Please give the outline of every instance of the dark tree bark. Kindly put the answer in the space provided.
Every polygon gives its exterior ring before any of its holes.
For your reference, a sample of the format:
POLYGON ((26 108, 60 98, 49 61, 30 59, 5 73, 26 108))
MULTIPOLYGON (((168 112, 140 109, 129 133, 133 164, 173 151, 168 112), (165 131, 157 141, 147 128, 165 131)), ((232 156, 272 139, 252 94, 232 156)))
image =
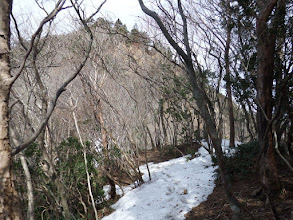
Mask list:
POLYGON ((241 106, 244 113, 246 124, 245 122, 247 130, 249 134, 250 140, 251 141, 255 140, 255 139, 250 127, 250 118, 245 106, 246 105, 242 102, 241 101, 241 106))
POLYGON ((231 41, 232 23, 230 4, 230 0, 228 0, 226 5, 227 9, 228 18, 227 19, 227 33, 225 49, 225 55, 224 53, 225 59, 226 83, 226 87, 228 103, 229 116, 230 138, 229 146, 232 148, 235 147, 235 125, 234 121, 233 104, 232 98, 231 79, 230 63, 229 54, 231 41))
POLYGON ((257 39, 257 56, 258 60, 257 73, 257 95, 258 109, 257 113, 258 129, 258 138, 261 148, 261 153, 259 159, 259 168, 260 182, 264 189, 270 192, 275 192, 280 190, 280 182, 279 182, 277 169, 275 161, 272 131, 272 123, 270 123, 272 116, 272 92, 274 68, 274 60, 276 41, 276 33, 269 27, 268 23, 269 19, 279 0, 271 0, 266 2, 265 6, 261 10, 257 19, 256 29, 257 39))
MULTIPOLYGON (((163 143, 161 144, 166 145, 168 145, 169 144, 168 139, 167 131, 166 126, 164 120, 165 119, 164 116, 164 103, 163 101, 160 105, 159 114, 161 124, 163 132, 163 143)), ((160 125, 159 126, 160 128, 160 125)))

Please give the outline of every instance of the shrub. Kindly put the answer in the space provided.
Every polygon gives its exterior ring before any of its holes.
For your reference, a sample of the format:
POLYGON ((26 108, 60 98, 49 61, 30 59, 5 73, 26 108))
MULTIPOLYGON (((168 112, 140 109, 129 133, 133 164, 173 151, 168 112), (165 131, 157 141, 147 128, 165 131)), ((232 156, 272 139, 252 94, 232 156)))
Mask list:
MULTIPOLYGON (((236 176, 239 178, 243 179, 251 175, 253 171, 253 169, 252 169, 254 165, 255 159, 259 152, 259 146, 258 142, 254 141, 253 142, 249 142, 238 146, 236 151, 232 157, 230 156, 224 156, 225 165, 226 167, 227 173, 230 177, 234 177, 236 176)), ((216 159, 212 160, 217 164, 217 160, 216 159)))

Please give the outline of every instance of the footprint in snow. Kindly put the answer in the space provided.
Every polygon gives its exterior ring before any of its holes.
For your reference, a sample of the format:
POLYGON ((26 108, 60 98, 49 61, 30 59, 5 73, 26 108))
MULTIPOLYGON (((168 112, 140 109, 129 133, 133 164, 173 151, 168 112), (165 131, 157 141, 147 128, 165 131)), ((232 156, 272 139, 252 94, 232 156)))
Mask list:
POLYGON ((166 195, 169 195, 173 193, 175 189, 173 188, 175 187, 167 187, 168 193, 167 191, 166 195))
POLYGON ((182 201, 180 202, 184 203, 188 203, 185 197, 183 197, 179 199, 182 201))

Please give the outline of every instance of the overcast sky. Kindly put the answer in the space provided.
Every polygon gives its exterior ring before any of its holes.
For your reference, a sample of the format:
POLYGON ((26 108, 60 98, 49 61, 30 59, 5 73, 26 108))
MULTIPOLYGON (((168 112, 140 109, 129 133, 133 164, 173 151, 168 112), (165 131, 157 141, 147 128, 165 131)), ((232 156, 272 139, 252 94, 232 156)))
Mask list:
MULTIPOLYGON (((139 24, 138 16, 140 16, 143 14, 141 10, 139 5, 138 0, 107 0, 103 7, 101 11, 97 16, 98 17, 102 16, 113 21, 115 21, 119 18, 123 23, 127 25, 128 29, 132 29, 136 22, 139 24)), ((44 17, 44 14, 41 15, 39 10, 34 0, 13 0, 13 10, 14 14, 17 18, 17 20, 21 20, 22 17, 30 18, 30 20, 34 19, 33 22, 40 23, 36 20, 39 20, 44 17)), ((103 0, 85 0, 84 3, 88 8, 96 7, 96 9, 103 0)), ((52 7, 54 0, 37 0, 40 2, 46 2, 46 8, 52 7)), ((59 16, 59 20, 64 20, 61 13, 59 16)), ((63 17, 66 13, 63 13, 63 17)), ((25 19, 24 22, 29 19, 25 19)))
POLYGON ((112 20, 116 20, 119 18, 123 23, 127 24, 127 25, 129 29, 133 27, 135 23, 139 23, 137 16, 143 15, 142 14, 142 12, 138 2, 138 0, 107 0, 107 1, 103 8, 102 13, 106 13, 114 19, 112 20))

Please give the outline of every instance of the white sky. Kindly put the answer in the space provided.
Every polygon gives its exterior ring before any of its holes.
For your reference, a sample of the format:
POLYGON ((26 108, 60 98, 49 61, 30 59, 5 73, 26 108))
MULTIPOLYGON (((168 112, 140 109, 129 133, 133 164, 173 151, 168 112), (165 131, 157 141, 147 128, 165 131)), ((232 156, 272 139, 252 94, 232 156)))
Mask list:
POLYGON ((108 16, 112 17, 115 22, 118 18, 125 24, 127 24, 128 29, 131 29, 134 25, 135 23, 139 23, 138 19, 137 17, 142 15, 143 13, 139 5, 138 0, 107 0, 107 1, 103 8, 102 13, 106 13, 109 15, 108 16))
MULTIPOLYGON (((125 24, 126 24, 128 29, 131 30, 135 24, 135 23, 140 24, 138 16, 142 16, 143 14, 139 5, 138 0, 107 0, 107 1, 102 8, 102 10, 98 13, 96 17, 104 17, 111 20, 115 22, 118 18, 125 24)), ((13 11, 15 16, 20 24, 24 24, 25 23, 30 22, 29 26, 33 26, 37 24, 44 16, 38 7, 34 0, 13 0, 13 11)), ((103 0, 85 0, 84 5, 88 8, 97 8, 103 0)), ((38 2, 45 2, 46 9, 54 7, 54 0, 38 0, 38 2)), ((69 12, 63 12, 59 15, 59 19, 64 21, 65 19, 62 17, 69 12)))

